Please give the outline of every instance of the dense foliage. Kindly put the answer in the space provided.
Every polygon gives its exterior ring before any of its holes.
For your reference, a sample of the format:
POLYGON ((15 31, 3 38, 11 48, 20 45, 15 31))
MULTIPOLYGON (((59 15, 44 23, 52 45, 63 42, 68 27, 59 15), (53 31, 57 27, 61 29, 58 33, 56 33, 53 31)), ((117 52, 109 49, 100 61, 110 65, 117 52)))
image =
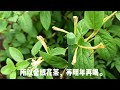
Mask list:
POLYGON ((25 79, 29 78, 36 79, 65 79, 69 78, 73 79, 116 79, 120 78, 120 21, 120 11, 0 11, 0 39, 2 43, 0 50, 0 75, 4 76, 8 79, 25 79), (29 75, 25 76, 20 76, 20 69, 30 69, 35 70, 35 68, 41 69, 50 71, 55 69, 59 69, 60 76, 50 75, 52 76, 35 76, 29 75), (89 76, 83 75, 79 75, 73 74, 70 78, 64 72, 69 68, 69 64, 71 64, 73 70, 82 69, 98 69, 99 72, 102 73, 102 76, 98 75, 98 76, 93 75, 89 76), (72 61, 68 60, 72 57, 72 61))

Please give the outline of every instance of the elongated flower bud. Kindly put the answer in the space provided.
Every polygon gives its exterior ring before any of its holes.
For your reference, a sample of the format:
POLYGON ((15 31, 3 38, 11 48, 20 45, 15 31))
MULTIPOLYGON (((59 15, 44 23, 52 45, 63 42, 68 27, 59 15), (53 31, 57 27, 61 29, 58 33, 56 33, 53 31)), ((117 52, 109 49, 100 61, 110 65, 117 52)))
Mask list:
POLYGON ((77 54, 78 46, 75 50, 75 51, 72 62, 72 63, 70 64, 75 65, 76 61, 77 54))
POLYGON ((41 43, 46 51, 48 53, 47 47, 48 48, 45 42, 43 37, 41 36, 37 36, 37 38, 41 43))
POLYGON ((53 26, 52 29, 56 31, 64 32, 65 33, 70 33, 66 31, 66 30, 58 28, 58 27, 53 26))
POLYGON ((77 26, 78 18, 77 16, 73 16, 74 24, 74 34, 76 34, 76 30, 77 26))
POLYGON ((106 47, 102 44, 104 43, 101 43, 96 46, 92 47, 90 47, 83 46, 77 45, 81 48, 87 49, 91 50, 99 48, 104 48, 106 47))

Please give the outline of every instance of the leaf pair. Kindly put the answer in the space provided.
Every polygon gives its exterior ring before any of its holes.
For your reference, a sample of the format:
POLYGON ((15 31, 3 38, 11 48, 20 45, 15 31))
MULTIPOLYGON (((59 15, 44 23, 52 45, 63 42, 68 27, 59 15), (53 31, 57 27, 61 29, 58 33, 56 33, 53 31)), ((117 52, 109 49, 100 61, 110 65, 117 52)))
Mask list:
POLYGON ((10 80, 11 79, 15 79, 16 77, 16 66, 15 68, 14 64, 11 59, 7 58, 6 63, 7 65, 3 67, 2 66, 1 73, 5 75, 9 75, 10 80))

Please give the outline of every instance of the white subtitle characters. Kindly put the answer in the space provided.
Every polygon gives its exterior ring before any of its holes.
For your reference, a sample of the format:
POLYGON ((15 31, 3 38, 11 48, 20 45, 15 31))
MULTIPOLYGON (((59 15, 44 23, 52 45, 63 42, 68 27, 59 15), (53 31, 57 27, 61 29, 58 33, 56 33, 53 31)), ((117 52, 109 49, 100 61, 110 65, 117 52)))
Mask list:
POLYGON ((40 76, 46 76, 46 69, 40 69, 40 76))
POLYGON ((59 69, 53 69, 53 76, 59 76, 59 69))
POLYGON ((79 69, 73 69, 73 73, 72 74, 76 76, 79 76, 79 69))
POLYGON ((39 71, 36 67, 33 71, 33 75, 35 76, 39 76, 39 71))
MULTIPOLYGON (((60 70, 55 68, 53 69, 49 68, 47 69, 43 69, 33 68, 35 69, 28 67, 30 68, 25 69, 21 69, 20 72, 20 76, 31 76, 29 77, 34 76, 60 76, 61 74, 60 75, 60 70)), ((66 69, 65 74, 68 76, 73 76, 71 75, 78 76, 102 76, 103 74, 98 72, 98 69, 66 69)))
POLYGON ((52 76, 52 69, 48 68, 50 69, 47 69, 46 75, 48 76, 52 76))
POLYGON ((67 69, 67 73, 66 71, 67 76, 71 76, 72 74, 72 69, 67 69))
POLYGON ((91 76, 92 75, 92 71, 91 70, 93 69, 86 69, 86 76, 91 76))
POLYGON ((80 69, 80 75, 84 76, 85 74, 85 69, 80 69))

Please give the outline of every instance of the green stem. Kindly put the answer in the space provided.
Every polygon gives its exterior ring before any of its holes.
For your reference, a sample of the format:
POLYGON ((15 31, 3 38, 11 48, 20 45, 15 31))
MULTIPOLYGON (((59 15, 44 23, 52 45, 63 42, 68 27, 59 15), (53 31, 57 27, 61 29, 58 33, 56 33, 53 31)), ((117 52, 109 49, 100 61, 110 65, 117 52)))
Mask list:
POLYGON ((29 58, 27 59, 26 60, 26 61, 31 60, 34 58, 29 58))
POLYGON ((105 22, 106 22, 118 12, 116 11, 114 12, 110 15, 105 18, 104 18, 102 26, 105 22))
POLYGON ((94 40, 94 38, 93 38, 88 41, 89 42, 90 42, 94 40))
MULTIPOLYGON (((73 58, 73 54, 72 51, 73 45, 68 45, 68 69, 72 69, 72 64, 71 63, 73 58)), ((71 76, 67 77, 70 79, 71 79, 71 76)))
POLYGON ((89 37, 85 39, 86 42, 97 34, 99 30, 97 30, 93 31, 93 32, 89 37))
POLYGON ((71 69, 72 68, 72 64, 71 64, 73 57, 72 49, 73 45, 68 45, 68 68, 71 69))
MULTIPOLYGON (((73 57, 73 47, 75 43, 75 35, 74 34, 70 32, 71 33, 67 34, 67 38, 68 50, 68 69, 72 69, 72 64, 71 64, 73 57)), ((71 79, 71 77, 67 77, 70 79, 71 79)))

